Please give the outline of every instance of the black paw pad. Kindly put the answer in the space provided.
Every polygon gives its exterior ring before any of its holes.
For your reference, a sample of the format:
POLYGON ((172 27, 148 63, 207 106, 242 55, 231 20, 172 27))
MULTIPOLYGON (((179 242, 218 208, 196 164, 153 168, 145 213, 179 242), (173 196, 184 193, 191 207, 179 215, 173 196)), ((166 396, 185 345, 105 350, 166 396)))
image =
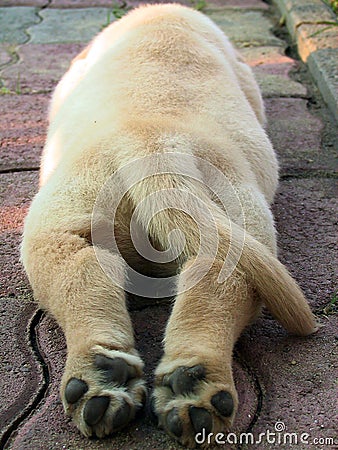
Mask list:
POLYGON ((106 396, 96 396, 89 399, 85 406, 83 416, 85 421, 89 426, 93 426, 100 422, 106 411, 109 405, 110 399, 106 396))
POLYGON ((169 431, 177 437, 181 437, 181 436, 183 432, 183 428, 181 420, 178 414, 178 408, 174 408, 167 414, 166 419, 166 426, 169 431))
POLYGON ((110 358, 103 355, 97 354, 95 357, 95 363, 96 367, 100 369, 103 373, 105 382, 109 383, 110 382, 116 383, 120 385, 125 385, 129 379, 136 376, 136 371, 133 366, 128 365, 126 361, 122 358, 110 358))
POLYGON ((75 378, 71 378, 67 384, 65 391, 65 398, 68 403, 73 404, 77 402, 88 390, 88 387, 86 383, 82 380, 75 378))
POLYGON ((233 399, 230 393, 226 391, 219 391, 218 393, 214 395, 211 399, 211 403, 212 405, 221 415, 225 417, 229 417, 232 415, 234 408, 234 404, 233 399))
POLYGON ((192 425, 196 434, 202 432, 204 428, 206 432, 204 433, 209 434, 212 430, 213 423, 211 414, 206 410, 207 409, 191 406, 189 408, 189 414, 192 425))
POLYGON ((173 392, 177 395, 186 394, 192 392, 197 382, 205 378, 205 368, 201 365, 197 365, 192 367, 188 367, 182 366, 177 368, 173 373, 169 375, 165 375, 163 379, 163 384, 166 386, 170 386, 173 392))
POLYGON ((117 411, 114 416, 113 421, 113 426, 114 430, 117 430, 122 428, 126 425, 128 424, 130 418, 131 408, 129 404, 124 401, 122 405, 117 411))

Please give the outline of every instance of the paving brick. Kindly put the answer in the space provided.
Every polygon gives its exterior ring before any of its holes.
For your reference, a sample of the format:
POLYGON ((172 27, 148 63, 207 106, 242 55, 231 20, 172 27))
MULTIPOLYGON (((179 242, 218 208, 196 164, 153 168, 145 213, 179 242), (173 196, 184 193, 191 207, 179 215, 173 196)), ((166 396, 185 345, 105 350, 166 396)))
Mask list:
POLYGON ((35 168, 39 167, 41 153, 44 143, 47 126, 47 112, 49 99, 43 95, 2 95, 0 99, 2 114, 0 114, 0 123, 1 137, 0 146, 1 152, 0 167, 0 171, 35 168))
POLYGON ((36 308, 32 302, 22 298, 0 297, 0 318, 1 322, 0 333, 1 344, 0 359, 0 394, 1 398, 0 407, 0 421, 1 425, 0 434, 0 439, 12 422, 17 417, 28 408, 34 400, 39 391, 41 385, 43 381, 41 368, 34 355, 30 347, 28 340, 27 327, 32 316, 34 315, 36 308))
MULTIPOLYGON (((214 0, 206 2, 206 11, 211 8, 223 9, 225 8, 240 9, 263 10, 267 10, 270 6, 261 0, 242 0, 239 2, 236 0, 214 0)), ((50 8, 76 8, 99 7, 103 7, 112 8, 112 0, 51 0, 48 6, 50 8)), ((137 0, 128 0, 125 2, 127 8, 132 8, 138 6, 144 2, 137 0)), ((194 7, 194 2, 190 0, 180 0, 175 3, 183 4, 194 7)), ((162 3, 168 3, 168 0, 148 0, 147 4, 162 3)), ((116 4, 123 6, 123 2, 120 1, 116 4)), ((19 0, 24 2, 26 0, 19 0)))
POLYGON ((283 45, 281 40, 274 36, 271 30, 272 26, 271 23, 264 13, 259 11, 252 11, 244 10, 242 11, 228 10, 222 14, 218 11, 209 10, 208 15, 238 47, 245 47, 266 46, 270 45, 275 46, 281 46, 283 45))
POLYGON ((207 10, 216 6, 217 6, 221 9, 228 8, 243 9, 262 10, 266 10, 270 7, 269 6, 268 4, 261 0, 240 0, 242 1, 234 0, 212 0, 211 2, 207 1, 206 11, 207 10))
MULTIPOLYGON (((306 338, 288 336, 276 328, 272 321, 261 320, 250 329, 241 339, 238 346, 247 361, 255 372, 259 374, 260 385, 264 393, 262 407, 256 423, 252 430, 256 439, 268 430, 276 432, 275 426, 277 422, 283 422, 286 433, 295 433, 298 440, 298 445, 277 445, 277 440, 273 443, 270 437, 270 444, 264 437, 259 444, 254 444, 248 448, 256 450, 277 448, 308 448, 323 449, 335 448, 334 445, 315 443, 314 439, 320 439, 336 438, 336 388, 334 375, 337 371, 337 348, 336 319, 333 315, 323 319, 324 327, 314 335, 306 338), (308 433, 307 443, 300 443, 301 433, 308 433)), ((284 439, 284 433, 276 433, 276 439, 284 439)))
MULTIPOLYGON (((12 297, 20 295, 27 292, 28 284, 23 268, 20 262, 20 249, 19 251, 22 231, 22 224, 13 231, 0 231, 0 237, 1 241, 0 246, 0 252, 1 256, 0 267, 1 272, 0 277, 0 296, 8 296, 12 297)), ((6 207, 1 207, 0 209, 2 217, 0 222, 16 222, 18 216, 21 221, 28 208, 23 209, 6 207)), ((13 228, 16 226, 13 223, 13 228)))
POLYGON ((298 66, 298 62, 293 59, 286 56, 282 47, 269 46, 271 47, 257 47, 241 48, 240 51, 244 59, 253 69, 257 81, 262 91, 263 97, 307 97, 306 88, 299 83, 293 80, 289 76, 290 70, 295 70, 298 66))
POLYGON ((73 57, 77 54, 84 48, 84 44, 76 43, 69 44, 25 44, 18 49, 17 53, 20 59, 17 63, 2 70, 1 76, 4 86, 12 91, 16 91, 19 83, 19 87, 22 93, 38 93, 49 92, 53 90, 57 83, 68 68, 73 57))
POLYGON ((310 69, 313 75, 325 102, 326 102, 338 122, 338 78, 337 71, 338 49, 326 48, 328 49, 322 49, 314 52, 309 55, 307 62, 310 69))
POLYGON ((299 98, 275 98, 275 99, 265 99, 266 110, 268 121, 267 130, 270 138, 278 154, 280 161, 282 174, 291 174, 296 173, 300 170, 309 171, 316 169, 333 173, 337 165, 336 153, 334 147, 323 148, 321 142, 324 124, 322 120, 316 116, 312 115, 307 108, 307 101, 299 98))
POLYGON ((28 6, 41 7, 45 7, 49 4, 49 0, 0 0, 0 7, 7 7, 12 6, 10 7, 28 6))
MULTIPOLYGON (((107 16, 109 9, 105 8, 83 8, 79 9, 62 9, 58 10, 52 9, 41 10, 40 15, 43 20, 37 25, 27 29, 31 37, 30 43, 37 44, 72 43, 78 42, 85 43, 91 40, 101 30, 103 26, 107 25, 107 16)), ((110 20, 113 21, 114 17, 110 16, 110 20)))
POLYGON ((29 289, 19 258, 19 249, 23 220, 30 200, 35 189, 36 174, 32 173, 0 174, 0 317, 1 324, 0 331, 1 346, 0 359, 0 420, 1 426, 0 435, 6 431, 13 420, 21 414, 34 400, 40 388, 42 381, 42 371, 32 351, 28 340, 27 327, 36 310, 36 306, 30 301, 29 289))
MULTIPOLYGON (((211 1, 207 1, 207 8, 214 7, 218 7, 222 8, 227 7, 239 9, 253 9, 266 10, 269 6, 261 0, 241 0, 239 3, 238 0, 213 0, 211 1)), ((105 7, 109 8, 112 7, 112 0, 51 0, 49 7, 52 8, 75 8, 98 7, 105 7)), ((143 2, 135 0, 126 1, 127 7, 132 7, 137 6, 143 2)), ((168 0, 150 0, 146 3, 168 3, 168 0)), ((191 6, 194 4, 189 0, 184 1, 179 1, 176 3, 185 4, 191 6)), ((122 4, 122 1, 119 1, 118 4, 122 4)))
POLYGON ((331 48, 338 49, 338 38, 336 29, 337 19, 332 10, 324 5, 321 0, 312 0, 308 1, 302 0, 275 0, 284 15, 288 29, 291 35, 296 39, 298 48, 298 53, 305 62, 311 53, 322 49, 331 48))
POLYGON ((243 57, 246 63, 250 65, 253 68, 264 68, 265 71, 281 75, 287 75, 289 71, 297 66, 297 61, 285 55, 284 47, 268 46, 262 46, 258 47, 248 47, 240 48, 239 51, 243 57))
POLYGON ((279 235, 279 256, 282 262, 286 264, 303 289, 313 308, 321 308, 332 299, 336 289, 335 282, 335 262, 337 249, 336 236, 336 213, 338 205, 337 197, 336 180, 328 178, 315 177, 306 179, 298 179, 292 178, 284 180, 280 183, 279 191, 273 208, 276 221, 276 225, 279 235))
POLYGON ((10 428, 13 421, 28 411, 38 394, 43 383, 42 369, 31 348, 27 329, 31 319, 35 313, 37 307, 30 300, 28 284, 19 261, 19 248, 22 230, 23 220, 27 210, 28 204, 36 189, 36 174, 32 173, 0 174, 0 313, 1 326, 0 331, 1 346, 0 363, 0 394, 1 398, 0 407, 0 440, 10 428))
POLYGON ((13 56, 11 50, 10 44, 0 43, 0 68, 8 64, 13 60, 13 56))
POLYGON ((1 8, 0 6, 0 41, 13 44, 18 44, 26 42, 29 38, 27 34, 26 30, 29 26, 34 24, 40 21, 39 17, 37 16, 35 8, 31 7, 21 7, 1 8))
POLYGON ((48 8, 85 8, 102 7, 111 8, 113 4, 121 4, 123 3, 119 1, 113 2, 110 0, 51 0, 48 8))
MULTIPOLYGON (((279 237, 280 258, 299 282, 323 326, 315 335, 305 338, 289 336, 267 313, 239 339, 238 350, 244 359, 258 376, 263 393, 263 404, 257 422, 252 430, 256 438, 268 430, 275 432, 274 426, 279 420, 285 423, 287 433, 310 433, 309 444, 315 438, 335 436, 336 388, 334 374, 337 370, 336 347, 336 317, 317 314, 333 297, 335 290, 335 284, 336 224, 334 212, 337 208, 335 181, 331 179, 290 179, 281 182, 279 193, 276 198, 274 209, 279 237)), ((262 443, 249 447, 255 449, 269 449, 273 447, 263 439, 262 443)), ((331 448, 324 445, 313 448, 331 448)), ((291 448, 286 445, 277 448, 291 448)))
POLYGON ((24 218, 27 212, 30 201, 37 190, 38 178, 37 172, 24 172, 18 173, 0 174, 0 252, 1 256, 0 261, 0 296, 10 296, 27 295, 28 283, 19 259, 20 257, 19 250, 21 239, 24 218))
POLYGON ((325 49, 338 48, 338 38, 336 30, 336 26, 329 26, 325 24, 321 24, 317 25, 313 24, 301 24, 297 29, 296 34, 297 38, 298 52, 302 60, 306 62, 308 58, 311 53, 320 49, 325 49))
POLYGON ((293 32, 302 24, 306 23, 310 23, 314 24, 317 22, 334 21, 335 18, 333 12, 328 8, 323 8, 323 4, 321 0, 300 1, 300 0, 287 1, 288 21, 288 28, 293 32))
POLYGON ((333 13, 332 9, 321 0, 274 0, 284 18, 286 19, 286 24, 292 38, 296 42, 298 52, 302 60, 308 64, 308 68, 320 91, 336 120, 338 120, 338 99, 337 76, 338 39, 337 28, 337 16, 333 13))
POLYGON ((254 71, 255 77, 262 92, 263 98, 286 97, 297 97, 299 96, 306 97, 306 88, 299 83, 294 81, 287 77, 272 74, 268 74, 263 71, 259 69, 254 71))

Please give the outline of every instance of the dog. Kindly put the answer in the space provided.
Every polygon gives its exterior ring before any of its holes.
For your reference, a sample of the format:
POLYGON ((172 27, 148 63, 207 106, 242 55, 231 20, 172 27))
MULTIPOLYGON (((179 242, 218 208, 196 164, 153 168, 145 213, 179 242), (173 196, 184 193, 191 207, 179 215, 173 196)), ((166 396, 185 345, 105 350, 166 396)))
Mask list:
POLYGON ((231 368, 233 347, 241 332, 259 316, 263 303, 289 332, 304 336, 313 333, 317 327, 314 317, 299 287, 277 258, 276 232, 270 207, 278 184, 278 163, 272 146, 264 130, 265 116, 261 94, 252 73, 220 29, 200 12, 174 3, 139 7, 106 28, 77 56, 55 89, 49 110, 49 129, 41 161, 40 186, 26 217, 21 250, 21 258, 38 304, 55 318, 66 335, 67 359, 60 391, 65 411, 85 436, 104 437, 126 426, 145 402, 146 386, 143 376, 143 362, 134 345, 133 329, 126 305, 126 292, 143 297, 175 297, 165 333, 163 356, 155 372, 155 384, 150 403, 159 425, 173 438, 189 448, 196 445, 195 436, 202 431, 215 434, 230 428, 239 405, 231 368))

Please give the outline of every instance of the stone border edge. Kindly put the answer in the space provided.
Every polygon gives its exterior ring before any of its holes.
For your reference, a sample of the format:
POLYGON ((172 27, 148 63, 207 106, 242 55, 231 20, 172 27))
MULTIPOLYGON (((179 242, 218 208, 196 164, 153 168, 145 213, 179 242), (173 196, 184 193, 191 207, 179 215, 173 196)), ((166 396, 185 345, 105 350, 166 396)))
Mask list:
POLYGON ((331 21, 337 23, 337 19, 334 13, 320 0, 309 0, 305 3, 301 0, 272 0, 279 10, 286 23, 287 28, 297 47, 299 55, 307 65, 312 76, 325 102, 338 122, 338 73, 337 69, 338 51, 338 32, 336 26, 329 27, 327 23, 331 21))

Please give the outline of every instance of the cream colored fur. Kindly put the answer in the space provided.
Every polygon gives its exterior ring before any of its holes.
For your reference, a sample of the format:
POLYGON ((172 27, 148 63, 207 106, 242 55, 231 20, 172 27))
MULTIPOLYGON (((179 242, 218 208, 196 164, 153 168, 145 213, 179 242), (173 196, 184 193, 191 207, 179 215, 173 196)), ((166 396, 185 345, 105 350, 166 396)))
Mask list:
MULTIPOLYGON (((164 356, 156 372, 155 407, 161 425, 166 428, 166 415, 173 407, 178 409, 183 428, 180 442, 193 447, 194 441, 188 411, 191 404, 212 411, 214 432, 231 426, 237 406, 237 397, 231 371, 232 349, 241 332, 259 313, 262 300, 279 321, 292 333, 307 335, 315 330, 315 321, 299 288, 276 257, 276 234, 270 208, 278 182, 278 166, 274 152, 264 130, 264 112, 261 96, 250 69, 240 58, 221 31, 201 13, 175 4, 140 7, 107 28, 75 59, 55 90, 50 108, 50 124, 41 164, 40 190, 34 199, 26 219, 22 249, 22 259, 38 303, 56 318, 66 334, 68 355, 61 393, 66 411, 72 415, 80 430, 87 436, 95 434, 101 437, 114 431, 114 415, 124 400, 130 405, 130 421, 142 402, 145 390, 142 374, 143 364, 134 347, 133 331, 126 307, 124 290, 125 262, 121 257, 99 248, 99 261, 106 260, 120 283, 118 287, 103 271, 91 243, 91 220, 94 203, 105 181, 117 170, 131 161, 148 155, 175 152, 202 158, 221 170, 234 187, 241 202, 246 226, 244 247, 241 238, 243 230, 234 218, 231 224, 221 206, 200 183, 179 175, 168 174, 146 179, 130 190, 128 200, 124 200, 117 218, 117 228, 124 254, 137 265, 138 256, 131 247, 128 221, 135 207, 143 200, 143 208, 137 217, 141 226, 146 226, 152 217, 153 206, 148 196, 159 189, 181 188, 203 198, 215 217, 220 239, 218 251, 209 271, 192 289, 184 292, 186 272, 182 272, 178 288, 179 292, 166 330, 164 356), (137 375, 129 389, 103 385, 91 361, 98 352, 115 359, 117 353, 135 368, 137 375), (162 384, 163 377, 180 366, 189 366, 201 364, 206 368, 207 378, 192 396, 173 397, 162 384), (88 399, 99 394, 110 397, 109 408, 100 423, 90 428, 83 419, 83 410, 88 399), (220 390, 231 392, 235 405, 232 417, 224 418, 210 407, 210 397, 220 390), (229 246, 230 240, 241 255, 236 270, 221 284, 216 280, 229 246), (86 381, 90 389, 76 405, 69 405, 64 397, 65 387, 72 377, 86 381)), ((153 217, 149 230, 150 237, 163 250, 168 244, 168 235, 174 227, 185 232, 186 242, 182 258, 176 262, 184 268, 193 265, 199 244, 199 233, 193 221, 179 211, 168 209, 153 217)), ((208 173, 193 163, 189 169, 208 186, 208 173)), ((196 273, 203 268, 203 260, 193 266, 196 273)), ((140 164, 138 176, 148 171, 140 164)))

